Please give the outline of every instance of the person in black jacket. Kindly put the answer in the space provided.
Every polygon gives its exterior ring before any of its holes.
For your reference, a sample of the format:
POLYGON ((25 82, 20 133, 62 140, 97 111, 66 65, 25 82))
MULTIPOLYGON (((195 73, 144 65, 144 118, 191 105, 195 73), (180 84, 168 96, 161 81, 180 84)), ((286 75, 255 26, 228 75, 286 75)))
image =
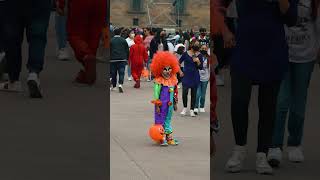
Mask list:
POLYGON ((119 86, 118 86, 120 94, 121 93, 123 93, 123 87, 125 72, 125 67, 126 67, 129 55, 129 48, 127 43, 125 39, 120 36, 121 32, 121 29, 116 29, 115 31, 114 29, 115 36, 111 39, 110 48, 110 68, 112 81, 112 85, 111 90, 115 89, 117 84, 117 75, 119 75, 119 82, 118 80, 119 86))
POLYGON ((26 31, 27 41, 28 39, 29 50, 27 67, 29 74, 27 82, 31 99, 32 98, 42 98, 42 94, 40 90, 40 85, 39 74, 43 69, 45 53, 45 49, 47 42, 47 32, 52 5, 51 0, 31 0, 27 1, 13 0, 4 0, 4 11, 5 17, 3 22, 4 28, 6 52, 7 63, 6 66, 9 77, 9 81, 0 84, 0 90, 18 92, 22 90, 20 82, 20 75, 22 63, 22 54, 21 49, 24 36, 24 31, 26 31))

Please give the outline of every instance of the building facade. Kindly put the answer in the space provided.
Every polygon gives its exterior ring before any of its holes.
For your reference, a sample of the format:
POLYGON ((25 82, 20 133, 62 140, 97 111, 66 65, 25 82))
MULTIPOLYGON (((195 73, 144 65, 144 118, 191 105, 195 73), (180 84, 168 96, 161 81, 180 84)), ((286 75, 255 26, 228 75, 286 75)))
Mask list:
POLYGON ((156 27, 180 29, 185 30, 192 29, 196 30, 200 27, 206 27, 209 32, 210 24, 210 0, 110 0, 110 16, 111 22, 114 26, 119 27, 156 27))

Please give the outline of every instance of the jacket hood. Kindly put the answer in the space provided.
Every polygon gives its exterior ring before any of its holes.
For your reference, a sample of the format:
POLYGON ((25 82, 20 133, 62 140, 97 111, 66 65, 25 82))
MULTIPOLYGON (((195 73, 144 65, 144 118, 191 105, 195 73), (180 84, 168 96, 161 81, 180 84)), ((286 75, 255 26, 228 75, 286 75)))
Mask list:
POLYGON ((142 44, 143 40, 140 35, 136 35, 134 39, 135 44, 142 44))

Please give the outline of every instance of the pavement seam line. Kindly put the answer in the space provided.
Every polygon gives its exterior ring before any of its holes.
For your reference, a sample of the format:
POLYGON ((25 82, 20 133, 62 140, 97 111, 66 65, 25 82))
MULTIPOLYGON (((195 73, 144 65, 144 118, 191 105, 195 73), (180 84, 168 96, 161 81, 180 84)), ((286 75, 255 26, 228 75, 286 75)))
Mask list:
POLYGON ((129 159, 131 161, 135 164, 145 177, 146 178, 149 180, 151 180, 151 178, 143 168, 135 161, 133 157, 132 158, 128 151, 125 150, 125 149, 119 142, 115 137, 111 136, 111 137, 119 146, 125 153, 129 159))

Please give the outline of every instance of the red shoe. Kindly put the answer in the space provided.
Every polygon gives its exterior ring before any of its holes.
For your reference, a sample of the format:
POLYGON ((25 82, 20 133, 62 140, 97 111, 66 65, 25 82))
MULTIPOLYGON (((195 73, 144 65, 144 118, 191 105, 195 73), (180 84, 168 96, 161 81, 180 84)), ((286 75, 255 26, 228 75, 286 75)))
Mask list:
POLYGON ((84 59, 85 75, 86 82, 89 84, 94 84, 96 80, 96 57, 92 55, 87 55, 84 59))
POLYGON ((137 81, 136 82, 134 86, 134 88, 140 88, 140 81, 139 80, 137 81))
POLYGON ((140 80, 138 80, 137 83, 137 88, 140 88, 140 80))

